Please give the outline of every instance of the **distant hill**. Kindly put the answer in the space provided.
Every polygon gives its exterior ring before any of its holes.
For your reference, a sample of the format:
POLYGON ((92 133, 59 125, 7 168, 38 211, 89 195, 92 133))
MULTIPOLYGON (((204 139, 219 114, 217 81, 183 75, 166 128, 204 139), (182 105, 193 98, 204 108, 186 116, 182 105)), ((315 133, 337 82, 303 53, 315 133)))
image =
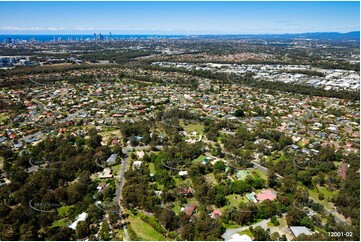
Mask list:
POLYGON ((299 38, 306 39, 331 40, 339 41, 340 40, 346 40, 360 41, 360 31, 354 31, 352 32, 345 33, 333 32, 320 32, 292 34, 284 33, 286 34, 249 34, 215 35, 204 35, 201 37, 218 38, 231 38, 229 39, 236 38, 252 38, 259 39, 257 38, 270 39, 281 39, 285 40, 290 39, 295 39, 299 38))
POLYGON ((293 35, 294 38, 300 37, 314 39, 320 39, 339 40, 360 40, 360 31, 355 31, 353 32, 344 33, 332 32, 311 33, 297 34, 293 35))

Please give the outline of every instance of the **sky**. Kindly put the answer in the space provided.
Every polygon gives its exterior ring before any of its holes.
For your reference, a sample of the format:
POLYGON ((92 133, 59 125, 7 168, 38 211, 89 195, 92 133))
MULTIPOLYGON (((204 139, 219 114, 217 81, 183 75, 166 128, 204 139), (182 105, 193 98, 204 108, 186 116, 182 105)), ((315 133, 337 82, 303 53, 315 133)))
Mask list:
POLYGON ((353 2, 0 2, 0 34, 87 34, 112 32, 112 34, 256 34, 289 33, 322 32, 341 32, 360 31, 360 2, 353 2))

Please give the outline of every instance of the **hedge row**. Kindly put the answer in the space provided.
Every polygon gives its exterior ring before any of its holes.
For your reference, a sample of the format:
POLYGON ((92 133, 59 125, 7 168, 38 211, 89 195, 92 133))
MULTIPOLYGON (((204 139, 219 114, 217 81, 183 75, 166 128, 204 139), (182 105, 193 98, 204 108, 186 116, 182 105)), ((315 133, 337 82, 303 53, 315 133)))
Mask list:
POLYGON ((148 224, 159 233, 164 236, 167 236, 167 230, 166 230, 158 223, 154 217, 151 217, 146 215, 142 213, 139 213, 139 215, 141 219, 142 220, 148 224))

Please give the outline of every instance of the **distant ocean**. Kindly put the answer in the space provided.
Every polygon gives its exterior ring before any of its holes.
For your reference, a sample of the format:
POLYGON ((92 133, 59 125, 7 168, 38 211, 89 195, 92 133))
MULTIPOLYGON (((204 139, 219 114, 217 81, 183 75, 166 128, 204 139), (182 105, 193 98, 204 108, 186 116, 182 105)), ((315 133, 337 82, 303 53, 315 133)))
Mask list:
MULTIPOLYGON (((82 40, 89 39, 94 39, 94 35, 90 35, 88 34, 86 35, 0 35, 0 42, 2 42, 6 39, 10 38, 14 40, 27 40, 34 39, 38 41, 45 41, 43 42, 51 41, 55 39, 57 41, 59 37, 62 40, 69 40, 67 39, 75 40, 84 39, 82 40)), ((181 38, 188 37, 185 35, 111 35, 112 40, 113 39, 144 39, 161 38, 165 38, 169 39, 176 38, 181 38)), ((109 35, 101 35, 105 38, 109 38, 111 36, 109 35)))
MULTIPOLYGON (((277 39, 275 40, 284 39, 303 38, 314 39, 337 40, 351 40, 360 41, 360 31, 355 31, 346 33, 328 32, 301 33, 289 34, 192 34, 188 35, 184 34, 172 35, 150 34, 141 35, 133 34, 117 34, 111 35, 112 39, 169 39, 192 38, 225 38, 229 39, 236 38, 254 38, 277 39)), ((27 40, 34 39, 38 41, 43 41, 45 42, 54 40, 58 41, 58 39, 65 40, 89 39, 94 40, 94 34, 66 34, 62 35, 58 34, 52 35, 29 35, 31 34, 24 35, 20 35, 8 34, 10 35, 0 34, 0 43, 9 38, 16 40, 27 40)), ((106 39, 110 37, 109 33, 101 35, 106 39)))

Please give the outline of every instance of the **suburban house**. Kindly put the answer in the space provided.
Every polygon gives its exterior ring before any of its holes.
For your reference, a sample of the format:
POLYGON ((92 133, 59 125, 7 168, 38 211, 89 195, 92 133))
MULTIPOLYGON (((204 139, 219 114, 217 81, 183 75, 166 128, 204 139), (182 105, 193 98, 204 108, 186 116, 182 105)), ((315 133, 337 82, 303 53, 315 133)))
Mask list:
POLYGON ((274 192, 270 190, 265 190, 260 193, 255 195, 255 197, 257 200, 257 201, 261 202, 265 200, 268 200, 273 201, 276 197, 276 196, 275 192, 274 192))
POLYGON ((340 167, 339 170, 339 175, 341 178, 341 179, 345 180, 347 177, 347 172, 348 164, 347 164, 344 162, 343 162, 340 167))
POLYGON ((194 204, 187 204, 183 210, 182 210, 185 214, 186 212, 186 215, 190 217, 194 214, 196 209, 196 205, 194 204))
POLYGON ((144 155, 145 155, 144 151, 137 151, 136 154, 139 159, 143 159, 144 155))
POLYGON ((219 219, 222 215, 222 213, 220 209, 215 209, 211 214, 211 218, 215 219, 219 219))
POLYGON ((97 189, 98 190, 102 190, 106 185, 106 183, 102 182, 98 184, 97 189))
POLYGON ((78 222, 83 221, 85 221, 87 219, 88 215, 88 214, 84 212, 82 213, 79 215, 78 215, 76 219, 72 224, 68 225, 68 227, 74 230, 76 230, 76 229, 78 222))
POLYGON ((108 189, 108 185, 110 185, 103 182, 101 182, 97 187, 98 192, 101 193, 107 190, 108 189))
POLYGON ((133 164, 133 170, 134 168, 139 169, 143 162, 141 161, 134 161, 133 164))
POLYGON ((249 236, 245 234, 241 235, 237 233, 234 234, 230 237, 232 238, 226 241, 252 241, 251 237, 249 237, 249 236))
POLYGON ((180 192, 185 196, 190 196, 194 193, 194 189, 190 187, 186 188, 180 189, 180 192))
POLYGON ((181 176, 187 176, 188 174, 188 172, 186 171, 179 171, 178 175, 181 176))
POLYGON ((111 169, 109 168, 104 168, 103 172, 100 174, 100 178, 105 179, 114 177, 113 176, 111 173, 111 169))
POLYGON ((117 138, 113 138, 111 141, 111 145, 113 145, 114 146, 119 144, 119 139, 117 138))
POLYGON ((106 161, 107 164, 110 165, 114 164, 116 162, 117 154, 112 154, 106 161))

